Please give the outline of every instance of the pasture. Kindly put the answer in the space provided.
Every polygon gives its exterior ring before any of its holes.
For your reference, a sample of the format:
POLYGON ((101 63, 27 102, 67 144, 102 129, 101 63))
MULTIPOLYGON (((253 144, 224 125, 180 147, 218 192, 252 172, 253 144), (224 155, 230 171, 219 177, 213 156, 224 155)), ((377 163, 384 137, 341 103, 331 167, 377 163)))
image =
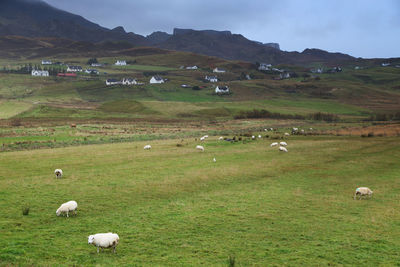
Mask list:
POLYGON ((204 143, 205 153, 194 150, 198 142, 193 138, 160 140, 81 146, 0 153, 0 208, 2 212, 0 223, 0 236, 5 245, 0 247, 0 265, 48 265, 115 266, 120 265, 157 266, 161 265, 176 266, 185 265, 227 266, 229 257, 234 258, 237 266, 266 266, 287 265, 308 266, 331 265, 396 265, 400 260, 400 198, 400 144, 398 137, 290 136, 287 140, 289 153, 281 153, 269 146, 271 140, 265 138, 252 141, 231 143, 217 140, 217 136, 212 136, 204 143), (97 255, 95 247, 87 244, 87 235, 110 231, 119 233, 120 241, 116 255, 106 250, 97 255), (56 216, 55 212, 59 205, 70 200, 78 201, 78 215, 69 218, 56 216), (358 201, 352 199, 355 188, 368 185, 374 192, 373 199, 358 201), (65 176, 57 181, 53 173, 55 168, 62 168, 65 176), (23 207, 30 207, 29 215, 22 216, 23 207), (152 144, 151 151, 143 151, 143 145, 152 144))

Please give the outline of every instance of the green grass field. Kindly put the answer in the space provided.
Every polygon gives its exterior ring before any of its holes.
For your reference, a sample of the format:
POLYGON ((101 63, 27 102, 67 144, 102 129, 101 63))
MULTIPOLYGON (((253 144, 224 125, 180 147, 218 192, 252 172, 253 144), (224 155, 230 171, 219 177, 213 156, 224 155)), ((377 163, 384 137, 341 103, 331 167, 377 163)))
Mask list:
POLYGON ((256 266, 293 265, 300 266, 345 265, 390 266, 398 264, 400 259, 399 204, 400 168, 398 164, 400 145, 398 138, 292 137, 288 140, 289 153, 281 153, 269 147, 270 141, 265 139, 244 143, 230 143, 211 137, 204 145, 206 149, 204 153, 194 150, 196 143, 193 139, 152 141, 152 151, 143 151, 144 142, 99 145, 0 153, 0 206, 3 218, 0 222, 0 235, 6 246, 0 247, 0 265, 73 265, 98 266, 135 265, 142 266, 167 265, 171 266, 186 265, 228 266, 228 256, 234 257, 237 266, 256 266), (94 233, 114 231, 121 237, 116 255, 107 250, 97 255, 95 247, 87 244, 87 236, 94 233), (69 218, 56 216, 55 212, 60 203, 75 199, 79 204, 78 216, 69 218), (351 198, 357 186, 367 186, 375 191, 371 200, 356 201, 351 198), (64 177, 57 181, 53 173, 55 168, 63 168, 64 177), (30 207, 29 215, 23 217, 21 209, 26 206, 30 207))

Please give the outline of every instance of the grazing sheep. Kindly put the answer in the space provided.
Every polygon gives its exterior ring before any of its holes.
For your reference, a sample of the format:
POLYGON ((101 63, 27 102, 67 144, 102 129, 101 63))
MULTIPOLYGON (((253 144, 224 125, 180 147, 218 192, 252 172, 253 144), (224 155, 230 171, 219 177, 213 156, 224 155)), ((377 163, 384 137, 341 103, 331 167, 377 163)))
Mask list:
POLYGON ((287 143, 285 142, 280 142, 279 144, 282 146, 287 146, 287 143))
POLYGON ((69 201, 65 203, 64 203, 57 209, 56 214, 58 216, 60 216, 61 213, 66 213, 68 218, 69 216, 69 212, 72 211, 76 216, 76 212, 78 205, 76 201, 69 201))
POLYGON ((150 150, 151 149, 151 145, 146 145, 145 147, 144 145, 144 150, 150 150))
POLYGON ((201 151, 204 152, 204 147, 199 145, 198 146, 197 144, 196 149, 201 151))
POLYGON ((54 174, 55 172, 56 178, 61 178, 63 173, 61 169, 55 169, 54 174))
POLYGON ((261 138, 261 135, 258 135, 258 138, 261 138))
POLYGON ((367 187, 360 187, 356 189, 355 193, 353 198, 356 199, 358 195, 360 201, 363 196, 368 196, 366 197, 371 198, 373 193, 373 191, 367 187))
POLYGON ((207 138, 210 136, 206 135, 202 137, 207 138))
POLYGON ((275 129, 271 128, 270 127, 270 131, 273 131, 275 129))
POLYGON ((200 141, 204 141, 205 139, 204 135, 203 137, 200 138, 200 141))
POLYGON ((286 136, 290 136, 290 134, 286 132, 283 134, 286 136))
POLYGON ((273 147, 278 145, 278 142, 274 142, 269 146, 273 147))
POLYGON ((221 135, 221 137, 219 137, 219 140, 223 140, 224 139, 221 135))
POLYGON ((264 129, 265 132, 269 131, 267 130, 269 129, 264 129))
POLYGON ((279 147, 279 151, 284 152, 288 152, 288 151, 285 147, 281 146, 279 147))
POLYGON ((255 138, 254 134, 252 137, 253 141, 255 138))
POLYGON ((213 161, 214 162, 216 162, 216 158, 214 156, 213 161))
POLYGON ((94 235, 90 235, 88 238, 88 244, 92 244, 97 247, 97 253, 99 253, 99 248, 113 248, 113 251, 115 254, 116 250, 116 246, 117 246, 119 242, 119 238, 118 234, 112 233, 99 233, 94 235))

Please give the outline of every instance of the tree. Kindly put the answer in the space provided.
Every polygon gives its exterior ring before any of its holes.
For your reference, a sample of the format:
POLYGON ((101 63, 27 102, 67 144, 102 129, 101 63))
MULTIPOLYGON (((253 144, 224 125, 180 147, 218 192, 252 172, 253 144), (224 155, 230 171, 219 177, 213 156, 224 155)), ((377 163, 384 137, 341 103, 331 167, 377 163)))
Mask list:
POLYGON ((94 63, 98 63, 97 58, 91 58, 87 61, 87 65, 92 65, 94 63))

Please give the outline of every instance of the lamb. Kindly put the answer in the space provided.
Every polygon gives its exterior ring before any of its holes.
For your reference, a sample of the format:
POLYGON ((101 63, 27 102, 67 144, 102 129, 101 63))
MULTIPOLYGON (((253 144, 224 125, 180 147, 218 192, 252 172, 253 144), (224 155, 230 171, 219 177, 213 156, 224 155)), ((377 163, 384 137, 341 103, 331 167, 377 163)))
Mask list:
POLYGON ((63 173, 61 169, 55 169, 54 174, 55 172, 56 178, 61 178, 63 173))
POLYGON ((288 152, 288 151, 285 147, 281 146, 279 147, 279 151, 284 152, 288 152))
POLYGON ((150 150, 151 149, 151 145, 146 145, 145 147, 144 145, 144 150, 150 150))
POLYGON ((213 161, 214 162, 216 162, 216 158, 214 156, 213 161))
POLYGON ((58 216, 60 216, 61 213, 66 213, 68 218, 69 216, 69 212, 72 211, 76 216, 76 211, 78 207, 78 205, 76 201, 69 201, 65 203, 64 203, 57 209, 56 214, 58 216))
POLYGON ((219 140, 223 140, 224 139, 221 135, 219 138, 219 140))
POLYGON ((282 146, 287 146, 287 143, 285 142, 280 142, 279 144, 282 146))
POLYGON ((262 138, 262 136, 260 135, 258 135, 258 138, 262 138))
POLYGON ((204 135, 203 137, 200 138, 200 141, 204 141, 205 139, 204 135))
POLYGON ((202 150, 200 151, 204 152, 204 147, 199 145, 197 145, 196 148, 198 150, 202 150))
POLYGON ((116 246, 117 246, 119 242, 119 238, 118 234, 109 232, 111 233, 99 233, 94 235, 90 235, 88 238, 88 244, 92 244, 97 247, 97 253, 99 253, 99 248, 113 248, 113 251, 115 254, 116 250, 116 246))
POLYGON ((355 193, 353 198, 356 199, 358 195, 360 201, 363 196, 368 196, 366 197, 371 198, 373 193, 373 191, 367 187, 360 187, 356 189, 355 193))
POLYGON ((278 145, 278 142, 274 142, 269 146, 273 147, 278 145))
POLYGON ((286 132, 285 131, 284 136, 290 136, 290 134, 286 132))
POLYGON ((254 134, 252 137, 253 141, 255 138, 254 134))

